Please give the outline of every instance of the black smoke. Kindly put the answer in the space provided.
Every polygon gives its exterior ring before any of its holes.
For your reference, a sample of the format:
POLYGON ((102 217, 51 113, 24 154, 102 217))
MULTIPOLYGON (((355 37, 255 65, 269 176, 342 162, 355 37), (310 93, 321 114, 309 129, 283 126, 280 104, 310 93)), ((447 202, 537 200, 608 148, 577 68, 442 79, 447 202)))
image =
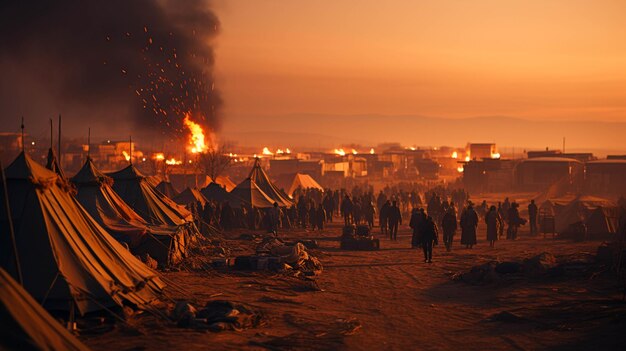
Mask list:
POLYGON ((218 115, 221 99, 214 85, 213 71, 214 55, 211 42, 219 30, 219 21, 207 2, 202 0, 5 0, 0 3, 0 92, 2 122, 25 115, 27 120, 44 121, 60 113, 70 120, 75 128, 86 129, 89 124, 105 128, 95 134, 120 133, 174 135, 182 130, 182 121, 185 112, 192 112, 194 119, 215 130, 220 128, 218 115))

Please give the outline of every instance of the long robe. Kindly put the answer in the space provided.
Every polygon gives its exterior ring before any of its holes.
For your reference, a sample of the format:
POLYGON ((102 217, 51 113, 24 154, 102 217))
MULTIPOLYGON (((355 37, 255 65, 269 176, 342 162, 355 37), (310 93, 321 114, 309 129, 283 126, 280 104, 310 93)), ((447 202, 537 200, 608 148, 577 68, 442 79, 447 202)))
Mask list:
POLYGON ((473 208, 468 208, 462 214, 460 222, 462 231, 461 236, 461 244, 466 245, 474 245, 477 243, 476 234, 476 229, 478 222, 478 216, 476 212, 473 208))

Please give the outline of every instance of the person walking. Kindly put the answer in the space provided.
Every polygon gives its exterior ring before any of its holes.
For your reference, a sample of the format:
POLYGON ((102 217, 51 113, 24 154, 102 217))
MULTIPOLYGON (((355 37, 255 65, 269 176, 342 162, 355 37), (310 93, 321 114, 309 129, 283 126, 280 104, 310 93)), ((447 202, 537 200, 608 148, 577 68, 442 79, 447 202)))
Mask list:
POLYGON ((428 216, 422 223, 421 236, 422 242, 421 242, 424 254, 424 262, 432 263, 432 257, 433 245, 438 245, 438 230, 436 225, 432 217, 428 216))
POLYGON ((500 215, 495 206, 491 206, 489 210, 485 216, 485 222, 487 226, 487 242, 488 240, 491 248, 495 247, 495 242, 498 238, 499 230, 503 225, 503 221, 500 215))
POLYGON ((410 220, 409 225, 413 232, 412 234, 411 247, 414 248, 421 246, 422 241, 421 234, 421 230, 423 226, 424 221, 426 220, 426 216, 422 207, 419 209, 413 208, 410 220))
POLYGON ((446 211, 443 217, 442 222, 443 238, 446 249, 448 252, 452 250, 451 249, 453 241, 457 228, 457 223, 456 212, 452 206, 446 211))
POLYGON ((388 220, 389 222, 389 230, 390 240, 397 240, 397 233, 399 225, 402 224, 402 218, 400 209, 397 205, 397 201, 393 201, 392 205, 390 208, 388 220))
POLYGON ((528 206, 529 221, 530 229, 530 234, 533 236, 538 235, 537 224, 538 207, 535 203, 535 200, 533 199, 528 206))
POLYGON ((460 222, 461 230, 462 230, 461 237, 461 243, 470 249, 477 243, 476 234, 476 230, 478 223, 478 215, 474 209, 471 201, 463 212, 461 216, 460 222))
POLYGON ((383 205, 380 210, 379 215, 379 225, 381 229, 381 233, 384 235, 388 234, 388 221, 391 204, 389 200, 387 200, 383 205))

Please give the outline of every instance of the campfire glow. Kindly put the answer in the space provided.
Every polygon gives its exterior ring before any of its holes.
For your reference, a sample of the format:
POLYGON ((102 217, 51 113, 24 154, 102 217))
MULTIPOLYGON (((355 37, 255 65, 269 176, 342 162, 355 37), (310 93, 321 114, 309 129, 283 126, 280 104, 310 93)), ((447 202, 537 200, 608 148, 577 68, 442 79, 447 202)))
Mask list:
POLYGON ((373 154, 371 155, 375 154, 375 152, 374 148, 371 148, 370 150, 370 154, 373 154))
POLYGON ((465 162, 469 162, 470 160, 470 156, 469 155, 465 157, 465 162))
POLYGON ((207 146, 205 142, 205 136, 203 128, 198 124, 192 121, 190 113, 186 113, 183 121, 185 126, 189 129, 191 135, 189 143, 192 145, 191 150, 192 153, 203 153, 207 151, 207 146))
POLYGON ((154 154, 153 158, 158 161, 162 161, 165 160, 165 155, 162 153, 158 153, 154 154))
POLYGON ((497 153, 492 153, 491 156, 492 159, 500 159, 501 156, 500 153, 499 153, 495 152, 497 153))
POLYGON ((275 154, 271 152, 268 147, 264 147, 262 151, 262 154, 265 155, 272 155, 275 154))
POLYGON ((460 174, 461 173, 464 171, 464 167, 462 166, 461 166, 457 168, 457 170, 460 174))
POLYGON ((334 153, 337 155, 344 156, 346 155, 346 151, 345 153, 344 149, 334 149, 334 153))
POLYGON ((126 161, 130 161, 131 157, 130 156, 126 151, 122 151, 123 154, 126 160, 126 161))
POLYGON ((352 153, 353 155, 357 155, 358 154, 357 150, 353 149, 352 148, 352 153))
POLYGON ((457 151, 454 151, 451 156, 453 159, 457 159, 458 158, 458 154, 457 151))

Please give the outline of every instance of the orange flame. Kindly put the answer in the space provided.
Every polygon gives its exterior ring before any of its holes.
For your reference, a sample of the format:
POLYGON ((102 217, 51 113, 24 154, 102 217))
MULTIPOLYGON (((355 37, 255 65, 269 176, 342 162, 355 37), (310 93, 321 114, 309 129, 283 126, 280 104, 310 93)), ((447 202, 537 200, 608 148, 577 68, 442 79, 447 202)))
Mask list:
POLYGON ((343 150, 345 149, 334 149, 334 153, 341 156, 345 156, 346 154, 347 153, 343 150))
POLYGON ((273 154, 269 149, 268 147, 264 147, 262 151, 262 154, 265 155, 273 155, 273 154))
POLYGON ((172 158, 167 160, 164 162, 168 165, 178 165, 182 164, 182 161, 177 160, 174 158, 172 158))
POLYGON ((154 154, 153 158, 158 161, 162 161, 165 160, 165 155, 162 153, 158 153, 154 154))
POLYGON ((454 151, 451 156, 453 159, 457 159, 458 158, 458 154, 457 151, 454 151))
POLYGON ((131 157, 130 156, 126 151, 122 151, 123 154, 126 160, 126 161, 130 161, 131 157))
POLYGON ((353 155, 357 155, 358 154, 357 150, 353 149, 351 151, 353 155))
POLYGON ((203 153, 207 151, 207 146, 205 142, 205 136, 203 128, 198 124, 192 121, 190 113, 186 113, 183 121, 185 126, 188 128, 191 134, 189 143, 192 145, 191 150, 192 153, 203 153))
POLYGON ((375 154, 375 152, 374 148, 371 148, 370 150, 370 154, 373 154, 371 155, 375 154))

